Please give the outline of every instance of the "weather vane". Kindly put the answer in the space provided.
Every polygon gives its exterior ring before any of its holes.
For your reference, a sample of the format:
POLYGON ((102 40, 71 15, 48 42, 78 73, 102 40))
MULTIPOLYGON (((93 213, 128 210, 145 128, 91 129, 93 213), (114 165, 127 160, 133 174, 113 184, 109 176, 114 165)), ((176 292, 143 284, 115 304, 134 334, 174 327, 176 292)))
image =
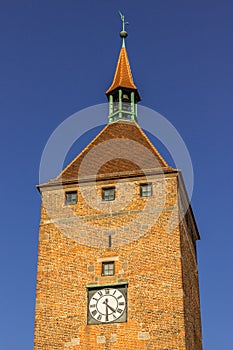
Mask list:
POLYGON ((125 47, 125 39, 128 35, 128 34, 125 30, 125 25, 128 25, 129 23, 130 22, 125 22, 125 16, 119 11, 120 16, 122 21, 122 31, 120 32, 120 36, 123 40, 122 45, 122 47, 125 47))

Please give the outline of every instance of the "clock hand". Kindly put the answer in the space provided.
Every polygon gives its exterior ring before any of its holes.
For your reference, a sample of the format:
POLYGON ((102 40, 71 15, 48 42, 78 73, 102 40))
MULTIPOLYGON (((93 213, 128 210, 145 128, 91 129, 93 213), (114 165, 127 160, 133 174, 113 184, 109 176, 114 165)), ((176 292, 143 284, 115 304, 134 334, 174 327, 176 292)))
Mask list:
POLYGON ((113 309, 108 303, 108 299, 107 299, 102 303, 105 304, 107 308, 108 308, 113 312, 117 311, 113 309))
POLYGON ((113 312, 117 311, 115 310, 117 309, 113 309, 110 305, 107 305, 109 309, 113 312))
POLYGON ((106 308, 106 321, 110 320, 108 318, 108 309, 107 298, 106 300, 106 304, 105 302, 106 308))

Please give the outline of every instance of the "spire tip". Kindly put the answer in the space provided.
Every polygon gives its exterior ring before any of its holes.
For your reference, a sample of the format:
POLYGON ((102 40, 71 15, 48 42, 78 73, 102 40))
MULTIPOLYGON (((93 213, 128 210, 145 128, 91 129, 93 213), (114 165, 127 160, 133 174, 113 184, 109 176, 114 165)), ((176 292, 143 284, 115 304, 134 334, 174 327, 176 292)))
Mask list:
POLYGON ((122 47, 125 47, 125 39, 128 35, 128 34, 125 30, 125 25, 127 25, 130 23, 126 22, 125 23, 125 18, 123 14, 119 11, 120 16, 122 21, 122 31, 120 32, 120 36, 122 39, 122 47))

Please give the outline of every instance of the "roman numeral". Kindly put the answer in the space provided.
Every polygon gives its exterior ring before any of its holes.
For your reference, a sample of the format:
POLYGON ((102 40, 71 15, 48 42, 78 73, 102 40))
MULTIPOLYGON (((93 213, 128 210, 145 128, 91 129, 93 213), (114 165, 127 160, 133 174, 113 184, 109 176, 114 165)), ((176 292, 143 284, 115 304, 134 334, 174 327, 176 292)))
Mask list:
POLYGON ((122 295, 118 296, 120 297, 117 297, 118 300, 122 298, 122 295))
POLYGON ((102 317, 102 315, 98 315, 97 320, 99 320, 100 321, 102 317))
POLYGON ((102 291, 98 291, 98 293, 100 296, 104 296, 103 295, 102 291))
POLYGON ((126 304, 124 302, 120 302, 119 304, 120 306, 124 306, 126 304))
POLYGON ((118 313, 122 313, 123 311, 123 309, 122 311, 119 307, 117 310, 118 313))
POLYGON ((92 308, 96 307, 96 304, 91 304, 90 307, 92 308))
POLYGON ((94 318, 97 313, 97 311, 95 309, 92 313, 93 317, 94 315, 94 318))
POLYGON ((109 289, 105 289, 105 294, 109 294, 110 293, 109 289))

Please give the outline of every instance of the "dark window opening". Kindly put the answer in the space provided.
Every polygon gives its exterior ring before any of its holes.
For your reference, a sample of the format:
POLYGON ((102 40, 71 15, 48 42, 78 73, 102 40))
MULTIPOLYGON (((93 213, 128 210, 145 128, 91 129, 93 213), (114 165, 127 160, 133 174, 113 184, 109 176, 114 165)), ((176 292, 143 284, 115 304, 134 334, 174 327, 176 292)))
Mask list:
POLYGON ((150 183, 144 183, 146 184, 141 184, 140 187, 140 196, 143 197, 147 197, 152 196, 152 184, 150 183))
POLYGON ((103 262, 102 265, 102 275, 105 276, 110 276, 114 275, 115 270, 114 267, 114 262, 103 262))
POLYGON ((68 191, 70 192, 66 192, 65 195, 65 202, 67 205, 72 204, 76 204, 77 202, 77 191, 68 191))
POLYGON ((105 201, 111 201, 115 199, 115 188, 113 187, 109 188, 111 187, 107 188, 103 188, 102 191, 102 199, 105 201))

